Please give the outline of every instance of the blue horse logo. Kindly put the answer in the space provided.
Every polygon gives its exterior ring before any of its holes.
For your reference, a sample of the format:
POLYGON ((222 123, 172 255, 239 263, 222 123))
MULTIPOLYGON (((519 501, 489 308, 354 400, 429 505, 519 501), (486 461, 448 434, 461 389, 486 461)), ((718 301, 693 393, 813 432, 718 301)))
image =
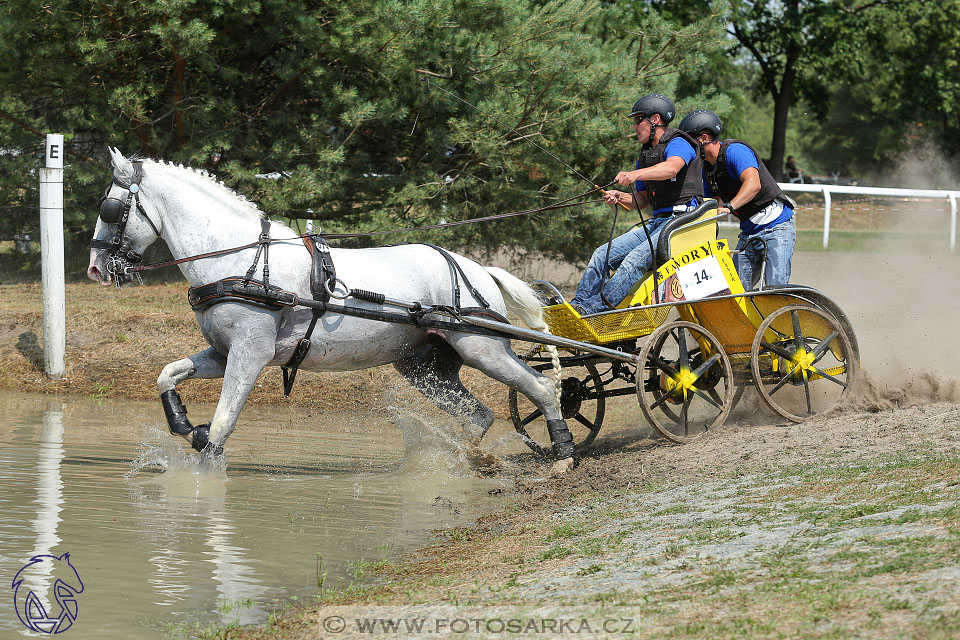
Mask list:
POLYGON ((69 552, 60 556, 38 555, 31 558, 30 562, 20 569, 14 578, 12 585, 17 615, 21 622, 32 631, 45 634, 56 634, 67 630, 72 626, 78 615, 77 595, 83 592, 84 587, 78 573, 71 563, 69 552), (44 602, 38 594, 26 587, 22 590, 23 583, 33 575, 46 576, 53 580, 52 593, 60 612, 48 611, 44 602))

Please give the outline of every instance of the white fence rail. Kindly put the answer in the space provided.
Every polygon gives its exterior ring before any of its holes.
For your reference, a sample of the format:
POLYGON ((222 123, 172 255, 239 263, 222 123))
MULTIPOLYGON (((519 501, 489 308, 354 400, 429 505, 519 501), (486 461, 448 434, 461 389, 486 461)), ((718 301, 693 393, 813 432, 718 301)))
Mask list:
POLYGON ((951 253, 956 251, 957 220, 957 201, 960 196, 960 191, 946 190, 908 189, 810 184, 779 183, 780 188, 785 192, 795 192, 818 193, 822 194, 824 202, 823 247, 827 249, 829 240, 832 199, 832 194, 838 194, 918 198, 945 199, 949 201, 950 207, 950 220, 949 245, 951 253))

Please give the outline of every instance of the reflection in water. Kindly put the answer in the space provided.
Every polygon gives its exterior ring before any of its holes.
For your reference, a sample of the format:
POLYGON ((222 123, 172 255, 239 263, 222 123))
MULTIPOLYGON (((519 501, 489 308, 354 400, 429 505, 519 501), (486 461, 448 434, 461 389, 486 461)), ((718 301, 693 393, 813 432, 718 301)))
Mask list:
POLYGON ((159 431, 156 445, 144 447, 127 476, 130 481, 137 481, 137 475, 147 464, 161 466, 166 470, 163 474, 145 479, 133 494, 134 504, 141 514, 145 530, 154 532, 153 542, 163 551, 149 558, 152 566, 148 580, 158 606, 170 606, 195 599, 196 594, 186 582, 196 582, 197 574, 196 555, 202 556, 204 562, 212 564, 209 573, 216 585, 216 606, 224 624, 233 621, 249 624, 262 619, 265 611, 258 607, 241 607, 242 603, 255 602, 268 593, 269 589, 263 585, 245 559, 248 550, 231 542, 237 529, 230 521, 231 514, 226 507, 228 477, 222 468, 215 465, 198 465, 196 457, 180 448, 178 443, 159 431), (184 527, 183 523, 192 521, 200 528, 184 527))
POLYGON ((269 591, 256 577, 252 568, 244 563, 245 549, 229 544, 235 529, 227 522, 223 511, 209 513, 209 536, 205 543, 213 548, 214 578, 218 583, 217 590, 220 595, 222 622, 228 622, 236 618, 241 624, 249 624, 262 619, 263 615, 262 609, 244 605, 248 601, 256 601, 269 591))
MULTIPOLYGON (((270 607, 291 597, 311 598, 317 591, 317 557, 322 555, 327 587, 352 581, 351 567, 359 560, 373 561, 430 543, 433 529, 465 525, 498 503, 486 490, 504 486, 508 479, 478 479, 469 469, 445 426, 403 408, 398 425, 383 416, 331 414, 307 415, 296 409, 249 407, 229 444, 227 469, 199 465, 195 454, 165 432, 162 411, 155 403, 114 403, 77 399, 54 403, 37 395, 0 393, 0 575, 13 575, 34 555, 69 553, 86 587, 78 601, 80 612, 69 634, 76 640, 108 638, 166 638, 172 623, 189 636, 191 625, 263 622, 270 607)), ((11 606, 0 607, 0 637, 9 637, 23 629, 11 606)), ((43 576, 30 588, 44 594, 53 577, 43 576)))
MULTIPOLYGON (((60 465, 64 457, 63 442, 64 431, 63 418, 63 408, 61 402, 49 402, 43 414, 42 425, 37 446, 37 517, 33 522, 33 529, 35 533, 35 544, 31 557, 43 555, 51 555, 62 539, 57 535, 63 501, 63 485, 61 477, 60 465)), ((55 606, 51 607, 52 600, 48 597, 52 571, 55 565, 52 561, 35 564, 36 570, 25 572, 23 586, 24 592, 33 591, 40 599, 47 613, 53 615, 58 613, 55 606)))

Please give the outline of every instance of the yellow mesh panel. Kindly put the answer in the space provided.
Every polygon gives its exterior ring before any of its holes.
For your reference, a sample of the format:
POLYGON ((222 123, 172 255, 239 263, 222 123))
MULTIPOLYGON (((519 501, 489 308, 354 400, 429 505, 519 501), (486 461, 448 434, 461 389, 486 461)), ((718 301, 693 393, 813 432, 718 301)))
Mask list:
POLYGON ((581 318, 569 303, 543 307, 543 313, 552 333, 559 336, 596 344, 622 341, 649 335, 665 321, 670 311, 669 307, 646 309, 626 310, 616 313, 592 317, 581 318))

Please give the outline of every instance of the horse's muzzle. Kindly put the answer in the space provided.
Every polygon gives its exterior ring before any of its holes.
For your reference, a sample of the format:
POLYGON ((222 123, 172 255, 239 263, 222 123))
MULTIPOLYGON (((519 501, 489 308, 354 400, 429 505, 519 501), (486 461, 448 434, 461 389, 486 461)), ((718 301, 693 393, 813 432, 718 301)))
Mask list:
POLYGON ((90 259, 87 274, 88 278, 96 282, 102 286, 108 286, 113 283, 112 277, 106 265, 106 259, 107 253, 103 250, 93 249, 90 253, 90 259))

